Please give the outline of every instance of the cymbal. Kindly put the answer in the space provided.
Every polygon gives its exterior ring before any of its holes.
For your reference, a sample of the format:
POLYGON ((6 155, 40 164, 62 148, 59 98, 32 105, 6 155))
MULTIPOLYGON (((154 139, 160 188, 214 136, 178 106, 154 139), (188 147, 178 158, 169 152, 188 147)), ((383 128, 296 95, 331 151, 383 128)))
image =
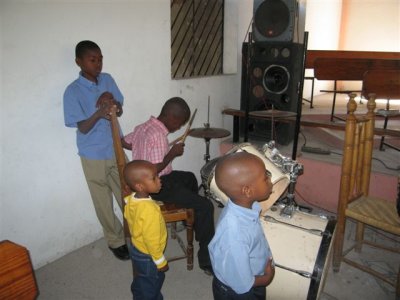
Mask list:
POLYGON ((190 136, 197 138, 222 138, 230 135, 230 132, 227 130, 220 128, 214 128, 207 127, 203 128, 195 128, 190 130, 189 135, 190 136))
POLYGON ((249 112, 250 117, 251 116, 254 116, 270 118, 274 117, 275 118, 281 118, 294 117, 298 114, 297 113, 288 111, 272 110, 261 110, 259 111, 253 111, 249 112))

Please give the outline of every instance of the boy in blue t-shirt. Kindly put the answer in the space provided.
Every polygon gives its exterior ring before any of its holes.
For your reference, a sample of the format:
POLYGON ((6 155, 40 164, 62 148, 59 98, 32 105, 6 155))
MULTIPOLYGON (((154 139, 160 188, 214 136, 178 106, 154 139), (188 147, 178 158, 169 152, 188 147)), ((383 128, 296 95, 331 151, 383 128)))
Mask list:
POLYGON ((266 288, 272 280, 275 273, 272 255, 259 220, 261 208, 258 202, 269 197, 272 190, 270 175, 261 159, 255 155, 245 152, 237 152, 224 157, 217 163, 215 173, 216 184, 229 198, 228 202, 220 216, 215 235, 209 245, 210 256, 215 276, 212 284, 214 299, 219 300, 235 299, 262 300, 266 299, 266 288))
POLYGON ((117 105, 117 115, 121 116, 122 112, 123 97, 113 78, 109 74, 101 72, 103 57, 99 46, 94 42, 85 40, 78 43, 75 49, 76 63, 81 69, 79 77, 66 88, 63 99, 64 109, 64 120, 67 127, 77 128, 77 142, 78 152, 97 216, 102 226, 104 235, 110 249, 116 257, 122 260, 129 260, 129 254, 125 241, 123 228, 113 209, 113 194, 122 210, 119 176, 114 153, 110 121, 111 108, 117 105))

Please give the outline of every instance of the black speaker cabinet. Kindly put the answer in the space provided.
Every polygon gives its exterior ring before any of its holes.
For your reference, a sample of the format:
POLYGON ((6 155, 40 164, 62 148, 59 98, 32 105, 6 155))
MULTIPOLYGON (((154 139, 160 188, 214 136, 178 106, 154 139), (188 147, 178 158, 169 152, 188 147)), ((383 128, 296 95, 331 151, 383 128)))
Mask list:
MULTIPOLYGON (((243 63, 242 68, 241 103, 241 109, 246 110, 248 104, 249 111, 254 111, 274 109, 284 111, 297 112, 297 108, 299 95, 299 89, 303 65, 304 49, 303 44, 284 42, 256 42, 254 43, 243 43, 242 50, 243 63)), ((248 119, 248 137, 268 140, 272 139, 272 129, 275 130, 276 141, 281 145, 285 145, 291 142, 294 136, 295 124, 291 123, 281 122, 274 120, 274 129, 270 120, 248 119)), ((242 121, 241 128, 243 128, 244 122, 242 121)))
POLYGON ((268 41, 272 42, 281 41, 292 41, 295 25, 297 2, 296 0, 253 0, 253 24, 252 28, 254 41, 259 42, 263 42, 268 41))

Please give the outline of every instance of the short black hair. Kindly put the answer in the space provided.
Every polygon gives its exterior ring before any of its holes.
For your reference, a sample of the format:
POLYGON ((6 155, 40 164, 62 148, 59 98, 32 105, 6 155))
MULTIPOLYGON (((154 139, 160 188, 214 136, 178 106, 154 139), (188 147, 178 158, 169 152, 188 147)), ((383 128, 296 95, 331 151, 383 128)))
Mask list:
POLYGON ((188 105, 184 99, 179 97, 174 97, 169 99, 168 99, 163 106, 160 114, 164 116, 171 115, 175 117, 178 117, 185 118, 186 122, 189 118, 191 113, 188 105))
POLYGON ((100 48, 95 42, 88 40, 82 40, 84 41, 80 41, 76 46, 75 50, 75 54, 76 58, 82 58, 85 53, 89 50, 100 50, 100 48))

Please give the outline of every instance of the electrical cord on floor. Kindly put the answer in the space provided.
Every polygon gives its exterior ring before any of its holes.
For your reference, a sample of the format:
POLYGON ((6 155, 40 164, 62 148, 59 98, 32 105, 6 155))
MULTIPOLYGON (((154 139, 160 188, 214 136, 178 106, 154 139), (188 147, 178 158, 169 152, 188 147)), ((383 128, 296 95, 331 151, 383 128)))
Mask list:
POLYGON ((300 130, 299 133, 303 136, 304 140, 304 142, 302 146, 302 148, 306 146, 307 140, 307 139, 303 132, 300 130))
POLYGON ((400 166, 398 166, 394 168, 388 166, 388 164, 387 166, 385 162, 380 159, 373 157, 372 158, 372 159, 377 161, 381 163, 384 167, 390 170, 400 170, 400 166))
MULTIPOLYGON (((400 170, 400 166, 395 167, 391 167, 387 165, 384 161, 375 157, 372 157, 372 160, 375 160, 381 163, 385 168, 389 170, 396 171, 400 170)), ((332 154, 336 154, 337 155, 342 156, 343 154, 339 152, 331 151, 332 154)))

